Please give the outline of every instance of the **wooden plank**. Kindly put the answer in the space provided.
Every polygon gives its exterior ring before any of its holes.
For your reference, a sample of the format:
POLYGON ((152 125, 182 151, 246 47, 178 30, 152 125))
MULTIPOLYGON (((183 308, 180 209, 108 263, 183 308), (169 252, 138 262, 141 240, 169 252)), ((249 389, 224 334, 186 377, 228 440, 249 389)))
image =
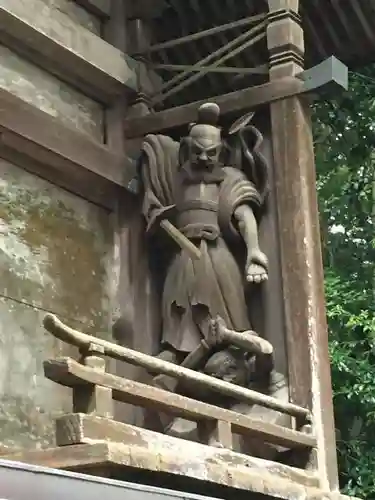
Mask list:
MULTIPOLYGON (((153 471, 159 474, 163 472, 181 477, 190 477, 197 481, 201 480, 209 482, 260 493, 271 494, 283 499, 310 498, 302 495, 306 488, 314 488, 316 495, 320 479, 314 474, 280 464, 209 446, 161 435, 153 432, 127 425, 128 431, 125 443, 101 442, 60 447, 41 450, 25 450, 3 456, 3 460, 11 460, 61 469, 79 471, 93 471, 98 468, 107 470, 108 475, 117 472, 123 481, 128 474, 134 477, 135 469, 153 471), (303 490, 297 494, 295 487, 302 486, 303 490)), ((321 496, 310 497, 315 500, 321 496)))
POLYGON ((110 17, 111 5, 111 0, 75 0, 75 2, 79 4, 89 12, 97 16, 106 20, 110 17))
POLYGON ((80 445, 61 448, 48 448, 37 452, 30 450, 20 450, 12 451, 8 450, 8 453, 1 456, 2 459, 37 465, 45 466, 51 468, 78 471, 85 469, 87 470, 94 466, 108 465, 110 460, 109 457, 110 453, 108 444, 104 443, 97 443, 94 445, 80 445))
MULTIPOLYGON (((114 196, 119 188, 125 188, 127 184, 126 173, 132 169, 132 163, 123 155, 113 153, 105 146, 95 142, 87 136, 64 125, 58 119, 47 114, 4 90, 0 90, 0 154, 7 159, 14 162, 45 179, 107 208, 112 208, 114 196)), ((129 173, 129 180, 133 173, 129 173)))
POLYGON ((137 87, 137 81, 135 68, 140 64, 132 59, 91 32, 75 23, 66 16, 57 10, 48 8, 42 0, 2 0, 0 7, 0 41, 9 46, 56 75, 63 80, 68 82, 79 88, 88 95, 104 102, 109 102, 115 97, 122 94, 125 89, 135 91, 137 87))
POLYGON ((194 400, 144 384, 112 375, 108 373, 99 373, 69 358, 63 358, 57 361, 47 361, 44 365, 47 378, 68 387, 74 387, 85 383, 96 384, 112 389, 114 399, 127 403, 169 413, 195 421, 208 421, 221 420, 231 423, 233 432, 246 435, 251 435, 262 438, 266 441, 290 448, 303 448, 314 447, 316 442, 313 436, 272 424, 265 423, 237 413, 194 400))
MULTIPOLYGON (((97 415, 89 415, 81 413, 75 413, 62 416, 56 419, 56 444, 59 446, 70 446, 80 444, 87 444, 100 441, 129 444, 142 446, 142 439, 131 439, 131 435, 136 436, 140 436, 144 433, 144 437, 152 436, 153 440, 160 439, 164 439, 164 437, 158 433, 135 427, 126 423, 119 422, 97 415)), ((232 435, 230 425, 226 422, 220 421, 219 424, 210 421, 201 423, 206 424, 201 436, 203 439, 200 443, 212 446, 217 445, 224 448, 232 449, 232 435)))
MULTIPOLYGON (((220 107, 222 115, 239 111, 244 111, 282 99, 286 97, 298 94, 303 91, 304 83, 299 79, 292 77, 288 77, 279 80, 237 91, 208 99, 212 102, 217 103, 220 107)), ((185 125, 196 120, 196 115, 198 107, 208 100, 203 100, 169 109, 142 117, 125 120, 124 126, 126 137, 131 138, 144 136, 150 133, 154 133, 163 131, 185 125)))

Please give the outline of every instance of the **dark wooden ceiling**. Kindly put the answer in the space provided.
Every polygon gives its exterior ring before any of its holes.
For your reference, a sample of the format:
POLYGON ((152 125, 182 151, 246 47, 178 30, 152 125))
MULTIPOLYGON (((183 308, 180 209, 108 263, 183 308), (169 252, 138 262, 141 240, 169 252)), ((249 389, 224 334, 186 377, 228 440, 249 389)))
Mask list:
MULTIPOLYGON (((301 15, 305 32, 306 68, 311 67, 329 56, 334 55, 352 69, 375 61, 375 0, 302 0, 301 15)), ((161 16, 153 21, 153 43, 155 44, 184 36, 254 15, 267 12, 267 0, 164 0, 165 8, 161 16)), ((168 107, 216 95, 267 81, 268 75, 243 75, 210 73, 173 96, 163 103, 168 107)), ((246 26, 233 29, 174 47, 152 53, 151 58, 152 62, 162 64, 192 65, 216 50, 250 28, 246 26)), ((251 68, 267 62, 266 40, 264 39, 225 63, 225 65, 251 68)), ((178 73, 170 71, 158 70, 164 81, 170 79, 178 73)))

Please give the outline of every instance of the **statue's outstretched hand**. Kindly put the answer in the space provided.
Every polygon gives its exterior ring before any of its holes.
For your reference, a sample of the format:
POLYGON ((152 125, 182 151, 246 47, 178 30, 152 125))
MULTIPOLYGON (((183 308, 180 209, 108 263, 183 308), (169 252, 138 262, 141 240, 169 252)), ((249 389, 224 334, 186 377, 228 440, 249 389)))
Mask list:
POLYGON ((256 283, 258 284, 268 280, 268 260, 265 254, 261 250, 257 249, 250 252, 249 251, 245 269, 246 277, 246 281, 249 283, 256 283))

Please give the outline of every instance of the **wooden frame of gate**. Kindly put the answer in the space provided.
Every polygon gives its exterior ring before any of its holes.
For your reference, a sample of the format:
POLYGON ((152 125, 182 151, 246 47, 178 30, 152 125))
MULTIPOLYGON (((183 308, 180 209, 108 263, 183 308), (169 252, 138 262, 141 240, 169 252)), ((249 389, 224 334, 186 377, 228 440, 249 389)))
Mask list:
MULTIPOLYGON (((202 63, 196 67, 158 65, 148 66, 143 57, 150 47, 145 36, 141 41, 147 48, 127 46, 127 31, 148 23, 140 11, 125 23, 129 2, 98 0, 83 0, 78 2, 104 20, 104 37, 110 44, 89 33, 77 33, 73 38, 61 27, 58 33, 38 24, 37 17, 18 10, 18 4, 12 0, 5 0, 0 7, 0 39, 46 68, 102 102, 106 109, 105 143, 101 144, 66 126, 6 91, 0 91, 0 155, 47 180, 109 210, 120 220, 121 198, 134 196, 131 191, 135 173, 134 147, 146 133, 160 132, 186 125, 195 118, 198 102, 155 112, 146 116, 137 116, 137 104, 147 94, 156 106, 173 87, 183 89, 187 79, 211 72, 220 72, 223 60, 216 64, 202 63), (154 73, 161 69, 181 72, 174 85, 160 83, 154 73), (131 51, 135 57, 126 56, 131 51)), ((333 58, 310 70, 304 72, 304 43, 298 0, 268 0, 269 11, 256 20, 259 31, 267 40, 269 59, 267 66, 254 68, 227 68, 226 72, 269 72, 269 82, 213 98, 220 105, 223 115, 269 105, 272 127, 272 138, 278 218, 278 230, 288 351, 288 365, 291 403, 312 411, 316 451, 314 458, 321 490, 335 491, 338 487, 335 438, 324 300, 312 135, 309 111, 309 95, 331 87, 345 87, 347 75, 346 68, 333 58)))

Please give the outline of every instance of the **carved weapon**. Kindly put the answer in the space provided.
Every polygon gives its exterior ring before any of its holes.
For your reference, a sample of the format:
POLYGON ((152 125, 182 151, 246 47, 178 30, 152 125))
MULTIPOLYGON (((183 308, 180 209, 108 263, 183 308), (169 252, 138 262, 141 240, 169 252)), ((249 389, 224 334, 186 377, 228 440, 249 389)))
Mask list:
POLYGON ((188 252, 193 259, 199 260, 201 257, 201 253, 198 247, 195 245, 180 231, 167 219, 163 219, 160 223, 160 225, 167 233, 180 247, 188 252))
POLYGON ((229 135, 232 135, 239 132, 241 130, 245 128, 250 122, 254 116, 256 112, 249 112, 241 117, 233 123, 229 130, 229 135))

